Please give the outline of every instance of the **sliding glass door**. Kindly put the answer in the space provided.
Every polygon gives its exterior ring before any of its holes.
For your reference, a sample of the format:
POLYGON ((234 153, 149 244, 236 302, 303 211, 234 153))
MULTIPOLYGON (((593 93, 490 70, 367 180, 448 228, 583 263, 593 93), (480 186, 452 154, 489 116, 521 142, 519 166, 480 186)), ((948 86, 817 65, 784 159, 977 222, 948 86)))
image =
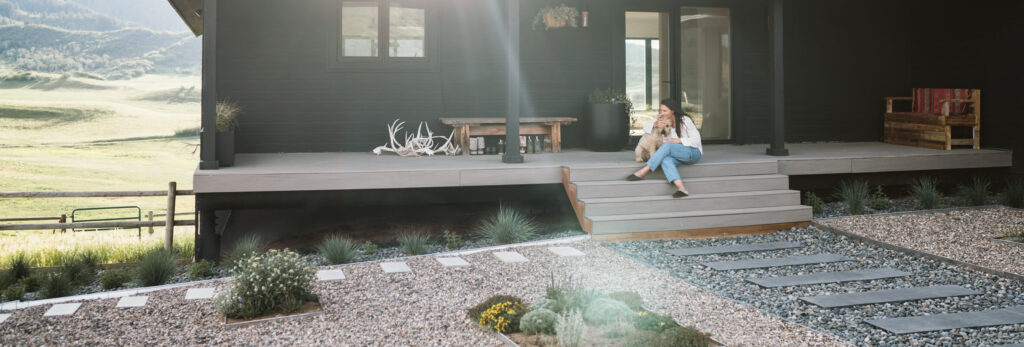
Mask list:
POLYGON ((691 114, 704 140, 731 140, 732 119, 731 112, 730 16, 728 8, 692 7, 681 7, 680 12, 680 89, 679 101, 683 104, 683 110, 691 114))

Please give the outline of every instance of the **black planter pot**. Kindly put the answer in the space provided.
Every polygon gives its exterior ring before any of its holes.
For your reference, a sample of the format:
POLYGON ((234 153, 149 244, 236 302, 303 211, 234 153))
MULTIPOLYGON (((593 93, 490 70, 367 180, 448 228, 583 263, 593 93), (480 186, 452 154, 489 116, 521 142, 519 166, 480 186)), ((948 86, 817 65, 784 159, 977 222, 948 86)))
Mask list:
POLYGON ((235 157, 235 136, 234 131, 230 131, 226 132, 216 132, 216 160, 218 161, 218 165, 224 167, 233 166, 235 157))
POLYGON ((590 147, 593 151, 604 152, 618 151, 623 149, 626 145, 628 141, 629 123, 629 117, 624 104, 589 104, 589 116, 587 127, 590 138, 590 147))

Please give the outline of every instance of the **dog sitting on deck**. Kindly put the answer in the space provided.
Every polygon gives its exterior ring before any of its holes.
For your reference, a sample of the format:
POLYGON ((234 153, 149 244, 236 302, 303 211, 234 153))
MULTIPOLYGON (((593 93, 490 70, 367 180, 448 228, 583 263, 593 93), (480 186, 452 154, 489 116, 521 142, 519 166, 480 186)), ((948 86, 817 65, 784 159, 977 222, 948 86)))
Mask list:
POLYGON ((645 134, 641 137, 635 150, 636 158, 636 162, 644 162, 650 159, 650 158, 664 142, 664 138, 668 135, 668 128, 663 126, 664 127, 655 127, 650 134, 645 134))

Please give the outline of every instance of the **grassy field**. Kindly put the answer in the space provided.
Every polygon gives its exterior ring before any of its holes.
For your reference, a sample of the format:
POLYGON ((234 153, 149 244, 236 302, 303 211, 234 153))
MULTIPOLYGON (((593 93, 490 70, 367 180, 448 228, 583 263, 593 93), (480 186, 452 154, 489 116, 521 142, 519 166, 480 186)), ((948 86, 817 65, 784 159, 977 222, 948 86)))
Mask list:
MULTIPOLYGON (((192 153, 198 140, 194 133, 199 124, 198 77, 150 76, 128 81, 112 81, 43 75, 33 80, 0 81, 0 191, 94 191, 117 190, 166 190, 169 181, 176 181, 179 189, 191 189, 193 172, 198 162, 198 152, 192 153)), ((109 261, 131 260, 132 248, 148 248, 159 242, 159 237, 146 241, 136 239, 134 231, 111 231, 53 234, 48 231, 16 231, 0 233, 0 265, 11 253, 28 250, 44 266, 56 259, 52 250, 70 251, 78 247, 101 248, 108 242, 111 246, 109 261)), ((0 199, 0 218, 70 216, 74 208, 118 206, 139 206, 143 212, 163 213, 166 208, 166 197, 147 198, 94 198, 0 199)), ((179 199, 176 208, 179 212, 194 211, 194 199, 187 196, 179 199)), ((191 227, 186 238, 191 243, 191 227)), ((87 217, 103 217, 94 213, 87 217)))

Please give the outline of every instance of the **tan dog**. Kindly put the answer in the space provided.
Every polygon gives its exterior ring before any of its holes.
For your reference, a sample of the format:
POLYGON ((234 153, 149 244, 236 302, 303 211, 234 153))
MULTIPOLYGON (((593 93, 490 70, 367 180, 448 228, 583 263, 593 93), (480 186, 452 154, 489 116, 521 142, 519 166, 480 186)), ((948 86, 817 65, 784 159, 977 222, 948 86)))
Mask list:
POLYGON ((668 129, 665 127, 655 127, 650 134, 645 134, 641 137, 635 150, 636 158, 636 162, 644 162, 650 159, 650 158, 663 143, 663 139, 668 135, 668 129))

